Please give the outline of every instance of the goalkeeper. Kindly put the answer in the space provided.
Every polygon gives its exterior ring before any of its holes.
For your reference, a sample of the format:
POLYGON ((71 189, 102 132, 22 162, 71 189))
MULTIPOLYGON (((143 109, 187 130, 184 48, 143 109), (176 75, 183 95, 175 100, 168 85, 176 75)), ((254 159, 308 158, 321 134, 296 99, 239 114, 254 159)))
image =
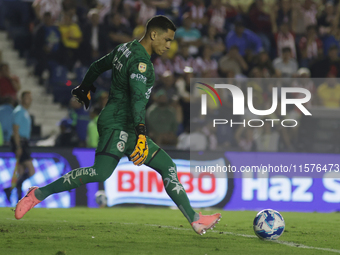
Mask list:
POLYGON ((71 92, 88 109, 90 97, 90 91, 95 92, 95 88, 92 84, 100 74, 112 68, 111 86, 108 103, 99 115, 98 124, 99 141, 95 156, 95 161, 93 166, 73 170, 54 182, 42 187, 31 187, 24 198, 18 202, 15 211, 15 217, 20 220, 30 209, 50 195, 56 193, 73 189, 90 182, 102 182, 111 176, 121 157, 127 155, 134 164, 139 166, 144 164, 156 170, 162 177, 166 192, 176 204, 198 234, 204 234, 206 230, 213 227, 219 220, 222 215, 218 214, 206 216, 196 213, 191 206, 184 188, 178 180, 176 166, 167 153, 146 136, 145 115, 145 110, 155 79, 154 69, 150 59, 153 53, 160 55, 170 48, 170 43, 174 38, 176 27, 166 16, 155 16, 147 22, 145 35, 140 41, 136 40, 119 45, 110 53, 91 64, 81 84, 71 92))

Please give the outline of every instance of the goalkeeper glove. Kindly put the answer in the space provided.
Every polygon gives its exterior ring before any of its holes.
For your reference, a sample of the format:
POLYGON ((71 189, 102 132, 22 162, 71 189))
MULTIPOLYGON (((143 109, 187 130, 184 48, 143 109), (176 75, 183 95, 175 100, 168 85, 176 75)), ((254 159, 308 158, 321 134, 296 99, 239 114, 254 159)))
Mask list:
POLYGON ((148 147, 146 139, 146 128, 144 124, 139 124, 135 129, 135 130, 137 137, 137 142, 134 150, 130 156, 130 157, 134 164, 135 165, 141 166, 145 161, 147 159, 148 153, 148 147))
POLYGON ((81 84, 72 90, 71 93, 76 99, 79 103, 84 103, 86 109, 88 109, 91 98, 90 89, 93 93, 97 90, 96 89, 92 84, 89 88, 84 88, 84 85, 81 84))

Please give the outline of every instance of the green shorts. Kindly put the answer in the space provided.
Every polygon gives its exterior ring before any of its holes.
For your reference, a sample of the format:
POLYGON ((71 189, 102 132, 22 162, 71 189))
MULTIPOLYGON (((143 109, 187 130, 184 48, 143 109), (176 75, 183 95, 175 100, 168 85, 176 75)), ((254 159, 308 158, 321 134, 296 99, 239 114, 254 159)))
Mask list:
MULTIPOLYGON (((119 161, 121 157, 125 155, 129 157, 132 153, 135 147, 137 138, 135 133, 126 133, 125 131, 114 129, 103 129, 99 134, 99 140, 98 145, 96 151, 96 155, 106 155, 115 158, 119 161)), ((149 150, 148 156, 145 162, 145 164, 149 162, 152 157, 160 150, 159 146, 152 141, 148 136, 147 138, 147 142, 149 150)))

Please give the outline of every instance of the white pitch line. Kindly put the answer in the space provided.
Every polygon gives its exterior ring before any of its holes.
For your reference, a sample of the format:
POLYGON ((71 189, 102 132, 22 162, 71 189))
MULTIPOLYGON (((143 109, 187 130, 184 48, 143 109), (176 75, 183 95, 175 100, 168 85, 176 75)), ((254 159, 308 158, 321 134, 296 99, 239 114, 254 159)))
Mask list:
MULTIPOLYGON (((307 246, 302 244, 298 244, 293 242, 282 241, 276 240, 268 240, 265 242, 273 242, 284 245, 297 248, 310 249, 326 251, 332 252, 340 254, 340 250, 328 248, 315 247, 311 246, 307 246)), ((130 223, 116 222, 112 222, 112 223, 128 225, 141 225, 155 227, 167 228, 175 230, 181 230, 192 231, 194 230, 186 228, 180 227, 166 226, 154 224, 148 224, 130 223)), ((222 233, 227 235, 238 236, 249 238, 258 238, 254 235, 252 235, 240 234, 231 232, 223 231, 209 230, 209 232, 218 233, 222 233)), ((68 221, 62 220, 57 220, 57 222, 66 222, 68 221)), ((8 220, 17 220, 13 218, 5 218, 8 220)), ((40 220, 35 220, 30 219, 25 221, 38 221, 40 220)), ((21 219, 22 222, 25 219, 21 219)))
MULTIPOLYGON (((305 245, 292 242, 283 241, 275 240, 266 240, 266 242, 273 242, 284 245, 297 248, 310 249, 326 251, 332 252, 340 254, 340 250, 328 248, 315 247, 311 246, 307 246, 305 245)), ((122 224, 131 225, 129 224, 138 225, 142 225, 154 227, 169 228, 169 229, 180 230, 193 231, 192 229, 184 228, 180 228, 171 226, 167 226, 152 224, 147 224, 129 223, 121 223, 122 224)), ((228 235, 239 236, 249 238, 258 238, 254 235, 252 235, 240 234, 231 232, 221 231, 211 230, 208 232, 218 233, 222 233, 228 235)), ((114 222, 118 223, 119 225, 119 222, 114 222)))

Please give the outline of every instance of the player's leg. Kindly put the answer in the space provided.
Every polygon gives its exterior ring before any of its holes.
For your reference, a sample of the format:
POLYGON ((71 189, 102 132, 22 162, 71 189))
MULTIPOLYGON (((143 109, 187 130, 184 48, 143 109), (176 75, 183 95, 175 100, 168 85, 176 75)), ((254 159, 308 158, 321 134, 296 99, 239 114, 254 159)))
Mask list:
POLYGON ((70 190, 78 187, 81 185, 92 182, 103 182, 111 175, 123 154, 125 147, 124 143, 123 150, 119 149, 122 141, 119 138, 122 131, 116 130, 105 130, 100 134, 99 143, 96 152, 95 161, 93 166, 74 169, 57 180, 41 188, 35 187, 30 188, 25 197, 16 205, 15 216, 18 219, 22 218, 24 214, 47 197, 52 194, 70 190))
POLYGON ((121 131, 117 130, 105 130, 101 136, 100 135, 98 146, 96 150, 95 161, 93 166, 80 168, 75 169, 66 174, 54 182, 38 189, 35 192, 36 197, 41 201, 51 194, 57 193, 74 189, 84 184, 94 182, 102 182, 111 176, 119 161, 123 154, 122 152, 118 151, 117 146, 119 142, 119 136, 121 131))
POLYGON ((199 217, 197 213, 192 208, 184 188, 178 179, 177 173, 177 169, 176 165, 168 154, 151 140, 152 139, 148 138, 149 155, 147 159, 144 164, 154 169, 162 176, 164 187, 167 193, 190 223, 196 221, 199 217))
MULTIPOLYGON (((168 154, 151 140, 152 139, 148 138, 147 139, 149 150, 148 158, 147 158, 144 164, 156 170, 162 177, 163 182, 165 189, 167 193, 187 219, 197 233, 201 235, 205 233, 206 230, 214 227, 214 226, 219 220, 221 216, 219 213, 217 214, 205 216, 200 213, 196 213, 191 206, 187 195, 181 183, 179 182, 177 174, 177 169, 176 165, 168 154)), ((131 139, 128 144, 127 155, 129 155, 128 153, 133 150, 131 139)))

